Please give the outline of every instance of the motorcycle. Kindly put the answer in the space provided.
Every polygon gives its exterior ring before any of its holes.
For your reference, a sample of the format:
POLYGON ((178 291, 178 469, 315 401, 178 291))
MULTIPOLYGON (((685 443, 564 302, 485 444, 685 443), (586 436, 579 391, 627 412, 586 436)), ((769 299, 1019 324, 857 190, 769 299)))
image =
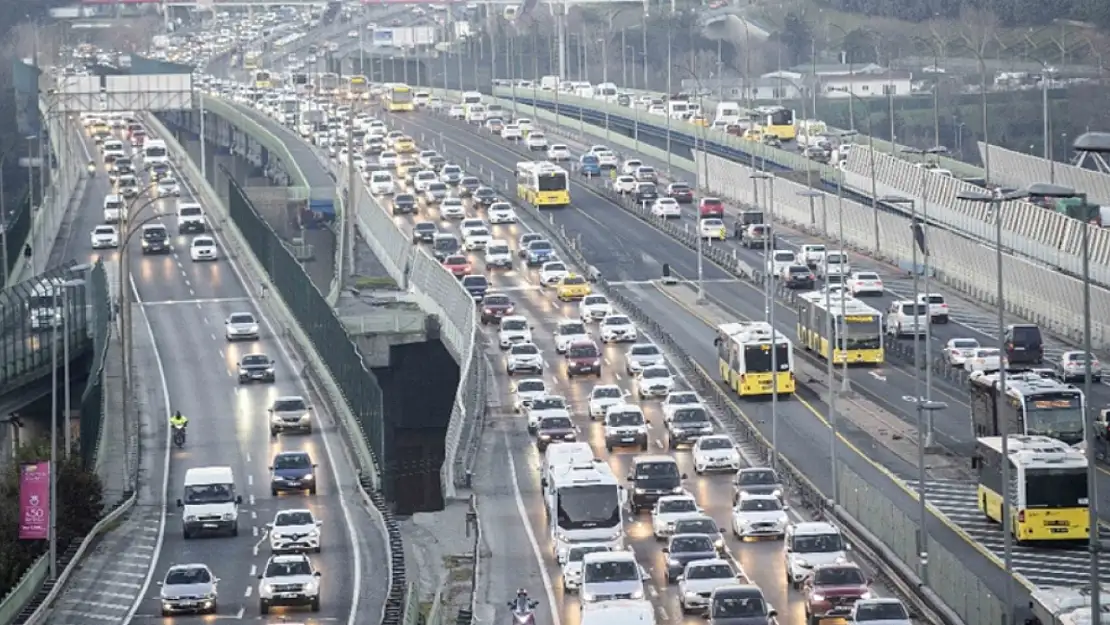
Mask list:
POLYGON ((535 625, 535 608, 539 605, 539 601, 530 600, 526 594, 518 594, 517 598, 507 603, 513 614, 513 625, 535 625))
POLYGON ((186 425, 173 425, 173 442, 177 448, 183 448, 186 440, 186 425))
POLYGON ((96 172, 96 168, 95 165, 90 164, 87 168, 90 177, 95 177, 96 172))

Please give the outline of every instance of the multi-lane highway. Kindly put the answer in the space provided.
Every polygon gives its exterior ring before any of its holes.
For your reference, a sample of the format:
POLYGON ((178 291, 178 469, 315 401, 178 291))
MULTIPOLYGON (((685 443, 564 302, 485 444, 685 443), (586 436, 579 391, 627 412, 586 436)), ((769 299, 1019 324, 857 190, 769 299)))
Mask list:
MULTIPOLYGON (((471 254, 474 272, 489 276, 492 290, 508 294, 516 305, 516 314, 523 314, 533 322, 533 339, 545 356, 545 378, 552 393, 568 398, 581 439, 591 444, 597 456, 606 460, 616 475, 626 476, 637 452, 629 450, 606 452, 601 423, 588 418, 588 396, 596 384, 615 384, 632 391, 633 378, 624 371, 626 345, 603 345, 603 368, 600 378, 567 378, 554 345, 554 328, 560 319, 578 317, 578 304, 560 302, 551 288, 541 287, 537 268, 527 268, 518 258, 511 270, 486 268, 479 254, 471 254)), ((555 562, 538 472, 542 455, 526 433, 520 416, 502 444, 494 445, 490 453, 506 454, 493 462, 507 468, 510 484, 527 528, 528 546, 514 545, 514 551, 542 562, 545 592, 557 609, 544 615, 540 622, 560 624, 578 623, 581 615, 576 596, 563 592, 560 569, 555 562)), ((804 620, 803 596, 787 586, 783 547, 777 541, 743 542, 729 539, 729 554, 753 582, 759 585, 785 622, 798 623, 804 620)), ((666 557, 652 533, 649 513, 629 518, 625 529, 638 561, 650 575, 648 594, 660 622, 693 621, 700 619, 682 616, 675 585, 665 582, 666 557)), ((696 476, 688 451, 674 452, 682 471, 688 475, 685 485, 706 512, 724 528, 731 528, 731 474, 696 476)), ((665 430, 658 399, 639 402, 651 424, 649 453, 665 453, 665 430)), ((397 225, 409 232, 416 221, 433 221, 442 232, 451 232, 462 238, 454 221, 444 220, 435 206, 421 206, 419 217, 395 217, 397 225)), ((494 238, 508 240, 514 249, 518 238, 538 226, 523 214, 524 220, 514 225, 493 225, 494 238)), ((499 380, 502 406, 512 405, 512 381, 504 373, 504 355, 495 347, 489 349, 499 380)), ((444 150, 447 155, 463 158, 456 146, 448 145, 444 150)), ((625 264, 630 268, 645 263, 638 255, 625 264)), ((496 345, 496 328, 489 326, 490 344, 496 345)), ((482 212, 470 206, 469 216, 482 216, 482 212)), ((398 129, 408 124, 394 116, 398 129)), ((630 280, 649 280, 646 273, 630 280)), ((495 571, 491 575, 502 576, 504 571, 495 571)), ((535 377, 521 373, 517 378, 535 377)), ((420 148, 433 147, 427 141, 420 148)), ((535 596, 541 589, 531 588, 535 596)), ((469 173, 478 174, 476 166, 469 173)))
MULTIPOLYGON (((219 576, 219 614, 231 618, 254 618, 259 615, 258 578, 270 555, 267 524, 282 509, 309 508, 321 523, 322 553, 310 557, 322 574, 320 611, 308 619, 353 622, 356 613, 377 614, 384 599, 384 590, 372 574, 385 557, 385 544, 365 503, 326 406, 314 404, 315 429, 311 435, 270 435, 268 410, 275 397, 298 394, 314 401, 280 336, 255 301, 236 265, 225 257, 211 262, 193 262, 189 254, 190 236, 177 231, 175 198, 163 198, 139 210, 150 195, 139 195, 131 222, 164 223, 171 236, 172 252, 161 255, 142 255, 137 234, 126 252, 134 293, 143 310, 135 330, 149 335, 158 367, 143 373, 161 382, 170 406, 190 419, 185 447, 172 450, 166 486, 170 503, 184 496, 183 479, 189 468, 227 466, 234 472, 236 492, 242 496, 236 537, 184 538, 182 514, 172 507, 154 545, 157 564, 141 582, 144 594, 135 616, 138 622, 162 621, 157 584, 173 564, 205 563, 219 576), (271 469, 273 455, 288 450, 308 451, 316 465, 317 494, 271 495, 271 469), (246 386, 238 384, 238 364, 243 354, 264 353, 275 361, 276 383, 246 386), (259 340, 228 343, 224 322, 234 312, 250 312, 261 320, 259 340)), ((96 224, 101 211, 94 203, 83 219, 96 224)), ((180 201, 193 201, 187 186, 180 201)), ((118 251, 104 255, 118 259, 118 251)))
MULTIPOLYGON (((657 229, 629 215, 575 179, 571 187, 572 205, 569 209, 548 212, 555 225, 580 237, 582 252, 589 262, 666 329, 694 360, 708 372, 717 368, 716 352, 712 344, 713 328, 649 282, 660 277, 663 263, 684 276, 696 276, 696 259, 689 250, 657 229)), ((776 428, 778 449, 828 494, 831 488, 830 435, 826 418, 828 407, 818 398, 810 396, 803 400, 780 402, 776 413, 765 403, 743 404, 744 412, 768 439, 776 428)), ((504 142, 478 137, 462 124, 425 114, 408 117, 393 115, 391 121, 425 143, 433 142, 456 161, 469 161, 472 169, 482 167, 499 187, 513 184, 515 164, 524 158, 504 142)), ((870 433, 842 418, 838 457, 911 515, 914 508, 911 496, 880 473, 879 464, 901 475, 913 475, 917 471, 899 456, 876 444, 870 433)), ((995 564, 970 546, 948 525, 936 518, 929 521, 931 535, 953 553, 970 553, 964 563, 996 592, 1001 593, 1005 578, 995 564)), ((705 263, 706 288, 716 297, 736 299, 738 306, 759 307, 758 316, 762 317, 762 296, 712 264, 705 263)))

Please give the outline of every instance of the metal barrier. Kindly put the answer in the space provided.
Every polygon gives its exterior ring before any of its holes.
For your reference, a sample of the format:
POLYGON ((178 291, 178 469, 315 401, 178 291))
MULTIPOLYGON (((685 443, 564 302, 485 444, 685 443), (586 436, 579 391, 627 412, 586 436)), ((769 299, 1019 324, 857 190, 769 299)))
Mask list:
POLYGON ((105 367, 112 327, 112 302, 107 271, 102 261, 98 260, 85 276, 87 296, 91 316, 89 320, 93 357, 90 374, 80 400, 80 453, 87 470, 92 470, 95 465, 101 437, 101 430, 105 408, 104 385, 105 367))
POLYGON ((991 161, 991 181, 1018 188, 1022 187, 1032 182, 1054 182, 1088 194, 1088 199, 1091 203, 1110 207, 1110 175, 1100 172, 1060 162, 1054 163, 1048 160, 1034 156, 979 142, 978 146, 982 159, 991 161))
MULTIPOLYGON (((849 514, 866 527, 904 562, 915 562, 919 559, 917 543, 920 519, 910 517, 886 496, 841 462, 838 469, 838 492, 840 504, 849 514)), ((1003 604, 961 560, 934 540, 929 543, 928 561, 930 586, 966 623, 990 625, 1003 622, 1003 604)))

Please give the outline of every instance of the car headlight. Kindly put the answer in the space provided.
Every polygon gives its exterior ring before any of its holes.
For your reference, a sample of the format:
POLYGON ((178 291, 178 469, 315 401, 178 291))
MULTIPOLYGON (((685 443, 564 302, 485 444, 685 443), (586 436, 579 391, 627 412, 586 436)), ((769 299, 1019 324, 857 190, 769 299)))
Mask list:
POLYGON ((302 423, 306 423, 310 421, 311 419, 311 415, 307 413, 301 416, 299 420, 302 423))
POLYGON ((541 434, 539 438, 542 440, 550 440, 551 436, 548 434, 541 434))
POLYGON ((838 556, 835 561, 836 564, 846 564, 848 561, 846 557, 842 556, 838 556))
POLYGON ((669 566, 680 566, 680 561, 674 558, 669 558, 668 557, 667 562, 669 566))
POLYGON ((792 564, 795 566, 802 568, 810 568, 808 561, 803 558, 797 557, 799 558, 794 558, 792 564))
POLYGON ((718 549, 723 549, 725 545, 725 542, 723 537, 718 537, 714 542, 715 547, 718 549))
POLYGON ((681 485, 674 487, 671 492, 675 494, 679 494, 683 493, 684 489, 681 485))
POLYGON ((634 599, 643 599, 644 595, 643 590, 638 590, 633 593, 632 592, 631 598, 634 599))
POLYGON ((782 490, 780 489, 775 489, 772 494, 773 496, 777 497, 781 497, 782 495, 782 490))
POLYGON ((645 494, 645 492, 643 488, 635 488, 634 491, 634 493, 640 495, 645 494))
POLYGON ((860 595, 860 599, 863 600, 867 600, 872 598, 872 593, 869 591, 865 591, 860 595))
POLYGON ((263 583, 260 587, 260 594, 268 595, 272 593, 272 588, 271 584, 267 583, 263 583))
POLYGON ((314 479, 314 475, 310 473, 310 474, 305 475, 302 479, 302 480, 307 481, 313 481, 314 479))
POLYGON ((592 602, 596 600, 596 596, 592 593, 584 592, 581 595, 583 601, 588 602, 592 602))
POLYGON ((185 517, 185 521, 188 522, 194 522, 198 519, 196 515, 186 515, 185 517))
POLYGON ((242 368, 241 367, 238 371, 238 373, 240 376, 244 376, 248 374, 247 370, 242 368))
POLYGON ((824 595, 817 593, 816 593, 811 596, 811 600, 819 602, 826 600, 825 599, 824 595))
POLYGON ((700 433, 705 434, 711 434, 714 430, 714 429, 712 425, 708 425, 700 428, 700 433))
POLYGON ((274 373, 275 369, 273 366, 270 366, 265 369, 266 373, 270 373, 270 374, 274 373))
POLYGON ((222 517, 224 521, 229 521, 233 519, 234 515, 231 513, 224 513, 222 517))

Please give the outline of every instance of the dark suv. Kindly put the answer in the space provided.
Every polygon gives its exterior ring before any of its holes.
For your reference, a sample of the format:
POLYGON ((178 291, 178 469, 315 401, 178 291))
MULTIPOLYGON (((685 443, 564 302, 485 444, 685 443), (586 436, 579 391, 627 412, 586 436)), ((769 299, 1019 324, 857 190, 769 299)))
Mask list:
POLYGON ((566 351, 567 376, 572 378, 577 375, 593 374, 601 378, 601 352, 594 341, 580 340, 570 344, 566 351))
POLYGON ((652 507, 659 498, 665 495, 679 494, 683 492, 682 482, 687 476, 681 472, 674 457, 665 455, 643 455, 634 458, 627 478, 632 487, 632 494, 629 501, 633 513, 652 507))
POLYGON ((158 224, 150 224, 142 226, 142 254, 161 253, 169 253, 171 250, 168 234, 165 226, 158 224))
POLYGON ((1041 331, 1037 325, 1029 324, 1016 324, 1007 327, 1005 333, 1005 352, 1006 366, 1013 365, 1039 365, 1043 363, 1044 352, 1041 331))
POLYGON ((806 289, 811 290, 815 289, 816 278, 813 272, 805 265, 793 265, 788 267, 785 274, 784 287, 791 289, 806 289))
POLYGON ((808 623, 817 623, 824 619, 843 618, 850 614, 856 601, 870 597, 869 587, 870 582, 858 566, 851 563, 841 564, 822 565, 815 568, 813 574, 805 583, 805 608, 808 623))

